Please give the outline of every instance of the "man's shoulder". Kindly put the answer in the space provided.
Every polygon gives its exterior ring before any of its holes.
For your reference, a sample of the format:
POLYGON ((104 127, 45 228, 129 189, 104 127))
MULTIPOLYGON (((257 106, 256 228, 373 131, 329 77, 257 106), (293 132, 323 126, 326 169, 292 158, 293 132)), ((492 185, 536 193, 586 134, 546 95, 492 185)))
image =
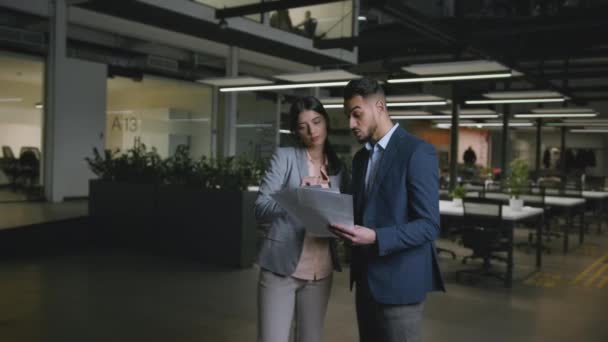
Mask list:
POLYGON ((421 138, 414 135, 402 129, 395 132, 401 146, 408 149, 413 152, 418 149, 423 148, 427 149, 430 148, 434 149, 434 146, 421 138))

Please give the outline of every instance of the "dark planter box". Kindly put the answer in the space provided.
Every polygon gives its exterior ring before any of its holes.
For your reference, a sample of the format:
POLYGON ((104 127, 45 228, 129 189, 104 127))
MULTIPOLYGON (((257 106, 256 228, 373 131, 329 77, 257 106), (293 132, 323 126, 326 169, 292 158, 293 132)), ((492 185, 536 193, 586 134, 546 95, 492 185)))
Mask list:
POLYGON ((95 242, 105 245, 116 246, 129 246, 141 244, 147 246, 144 242, 149 236, 143 232, 149 227, 149 222, 154 222, 151 218, 156 209, 156 186, 151 184, 136 184, 97 180, 90 180, 89 185, 89 214, 95 227, 95 242))
POLYGON ((203 190, 185 186, 167 185, 149 185, 127 184, 99 181, 90 181, 90 214, 96 223, 101 241, 125 243, 130 246, 172 255, 180 255, 206 263, 236 267, 250 267, 255 259, 256 249, 256 225, 253 209, 256 193, 250 192, 211 190, 203 190))
POLYGON ((157 214, 165 229, 161 229, 163 237, 170 241, 171 248, 197 260, 221 265, 239 267, 250 267, 253 263, 256 252, 256 225, 253 209, 256 193, 252 192, 213 190, 201 190, 183 186, 169 185, 163 185, 158 188, 157 214))

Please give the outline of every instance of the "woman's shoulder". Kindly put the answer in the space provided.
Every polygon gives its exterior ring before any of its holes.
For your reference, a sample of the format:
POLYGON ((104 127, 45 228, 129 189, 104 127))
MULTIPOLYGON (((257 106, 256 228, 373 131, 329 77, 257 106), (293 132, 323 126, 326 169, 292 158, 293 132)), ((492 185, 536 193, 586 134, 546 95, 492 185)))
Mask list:
POLYGON ((300 149, 301 148, 293 147, 278 147, 275 152, 276 155, 280 157, 289 159, 295 157, 300 149))

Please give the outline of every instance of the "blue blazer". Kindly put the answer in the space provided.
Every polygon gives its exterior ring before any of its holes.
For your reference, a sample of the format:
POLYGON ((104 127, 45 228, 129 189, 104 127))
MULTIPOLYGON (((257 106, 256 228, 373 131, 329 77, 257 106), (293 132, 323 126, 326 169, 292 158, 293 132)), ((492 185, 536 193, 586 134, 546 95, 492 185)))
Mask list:
POLYGON ((377 302, 385 304, 412 304, 422 302, 429 291, 445 291, 438 265, 434 243, 440 230, 438 161, 434 146, 408 133, 404 129, 398 128, 391 137, 377 167, 373 186, 366 198, 365 192, 365 178, 368 160, 368 151, 364 148, 357 152, 353 160, 353 195, 355 218, 355 223, 376 230, 377 246, 353 246, 351 270, 351 289, 354 281, 367 280, 372 295, 377 302))

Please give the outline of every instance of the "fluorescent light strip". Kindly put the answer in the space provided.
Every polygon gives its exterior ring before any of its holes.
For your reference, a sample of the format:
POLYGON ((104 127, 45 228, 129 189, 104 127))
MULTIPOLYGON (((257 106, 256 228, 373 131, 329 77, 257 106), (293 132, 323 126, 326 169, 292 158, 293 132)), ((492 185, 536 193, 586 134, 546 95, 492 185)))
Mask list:
MULTIPOLYGON (((402 102, 387 102, 386 106, 389 107, 403 107, 426 106, 432 106, 447 105, 449 101, 442 100, 444 101, 424 101, 402 102)), ((334 108, 343 108, 343 104, 335 104, 331 103, 333 104, 324 104, 324 107, 329 109, 334 108)))
POLYGON ((448 115, 395 115, 390 117, 393 119, 398 120, 405 120, 424 119, 448 119, 452 117, 448 115))
POLYGON ((497 114, 467 114, 463 115, 459 115, 459 118, 466 119, 495 119, 499 117, 499 115, 497 114))
POLYGON ((496 104, 519 103, 536 103, 559 102, 563 102, 567 99, 563 98, 540 98, 518 99, 503 99, 481 100, 468 100, 464 102, 467 104, 496 104))
POLYGON ((273 124, 238 124, 234 126, 237 128, 266 128, 273 127, 273 124))
MULTIPOLYGON (((462 127, 502 127, 504 123, 460 123, 459 126, 462 127)), ((533 123, 509 123, 510 128, 511 127, 530 127, 534 125, 533 123)), ((437 124, 437 127, 446 128, 451 128, 451 124, 449 123, 440 123, 442 124, 437 124)))
POLYGON ((24 100, 21 98, 0 98, 0 102, 21 102, 24 100))
POLYGON ((608 127, 608 122, 606 123, 587 123, 583 122, 579 123, 569 122, 563 122, 561 123, 549 123, 545 124, 546 126, 553 127, 580 127, 584 126, 593 127, 608 127))
POLYGON ((278 85, 256 86, 230 87, 220 88, 220 92, 235 92, 246 91, 269 90, 276 90, 291 89, 304 88, 327 87, 336 87, 348 85, 348 81, 342 81, 340 82, 331 82, 309 83, 285 84, 278 85))
MULTIPOLYGON (((452 115, 391 115, 391 118, 398 120, 417 119, 451 119, 452 115)), ((458 118, 465 119, 482 119, 497 118, 499 115, 462 115, 458 118)))
POLYGON ((572 133, 608 133, 608 129, 573 129, 569 131, 572 133))
POLYGON ((517 118, 564 118, 585 117, 594 117, 598 115, 597 113, 541 113, 534 113, 530 114, 515 114, 514 117, 517 118))
POLYGON ((390 79, 386 82, 391 83, 409 83, 424 82, 441 81, 464 80, 486 79, 499 78, 503 78, 512 77, 512 72, 503 72, 501 73, 496 73, 473 75, 464 75, 442 76, 421 77, 413 78, 390 79))
POLYGON ((291 134, 291 131, 286 129, 280 129, 279 132, 281 134, 291 134))
POLYGON ((388 107, 399 107, 420 106, 433 106, 442 105, 446 105, 449 103, 448 102, 444 100, 442 101, 427 101, 405 102, 394 102, 390 103, 390 102, 385 105, 388 107))

